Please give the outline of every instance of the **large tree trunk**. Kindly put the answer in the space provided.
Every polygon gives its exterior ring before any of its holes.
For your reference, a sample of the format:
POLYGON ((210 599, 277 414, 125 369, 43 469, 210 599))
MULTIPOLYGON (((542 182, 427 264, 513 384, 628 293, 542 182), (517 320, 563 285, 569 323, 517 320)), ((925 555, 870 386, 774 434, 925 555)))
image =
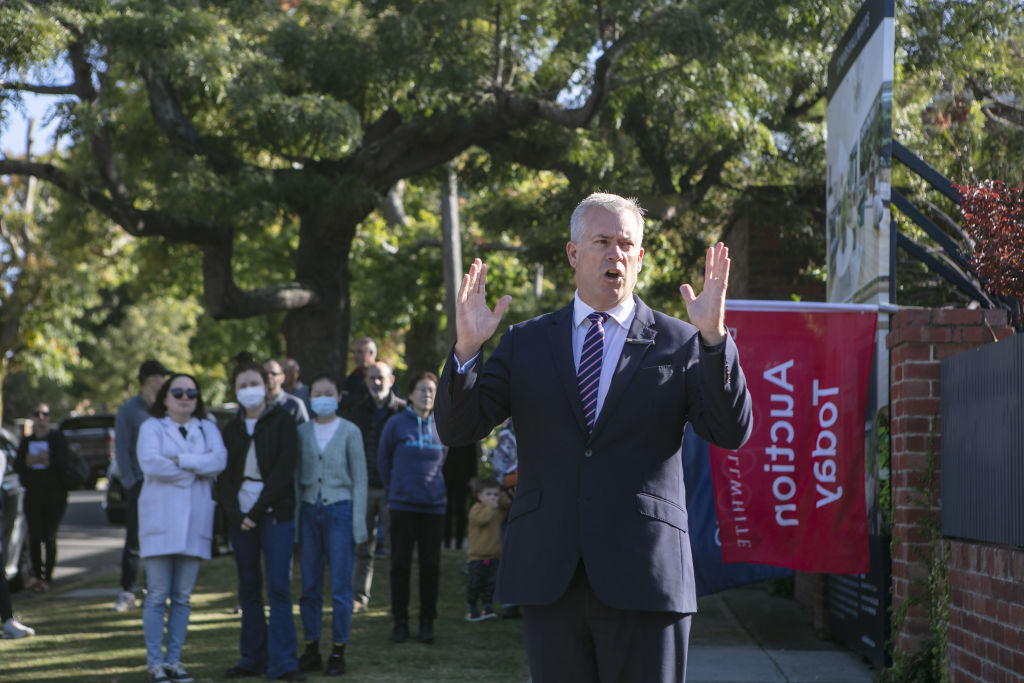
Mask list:
MULTIPOLYGON (((405 361, 409 372, 413 373, 421 371, 439 372, 441 364, 447 349, 443 346, 439 315, 434 311, 429 311, 425 314, 412 319, 405 336, 405 361)), ((396 392, 403 396, 407 395, 405 386, 406 376, 400 380, 403 384, 400 388, 396 385, 396 392)))
POLYGON ((314 376, 323 373, 342 379, 344 372, 350 328, 349 254, 359 220, 335 202, 325 202, 301 214, 300 237, 296 261, 296 280, 315 290, 318 295, 315 303, 289 312, 285 318, 284 329, 288 355, 298 361, 301 367, 302 380, 308 383, 314 376))
POLYGON ((446 176, 442 184, 441 199, 442 253, 444 274, 445 306, 446 319, 448 323, 446 337, 449 348, 456 342, 455 316, 457 296, 463 275, 463 271, 458 193, 458 183, 454 163, 450 162, 445 166, 446 176))

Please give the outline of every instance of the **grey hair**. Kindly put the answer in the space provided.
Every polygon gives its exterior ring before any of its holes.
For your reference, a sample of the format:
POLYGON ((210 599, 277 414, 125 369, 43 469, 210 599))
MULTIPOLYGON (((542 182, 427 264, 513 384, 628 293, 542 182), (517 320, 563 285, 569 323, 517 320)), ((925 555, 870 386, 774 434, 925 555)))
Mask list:
POLYGON ((570 238, 573 243, 578 244, 585 229, 585 215, 590 208, 595 207, 604 209, 616 215, 625 213, 635 216, 638 228, 637 247, 642 243, 644 228, 643 218, 645 211, 635 198, 627 198, 608 193, 593 193, 579 203, 572 214, 570 220, 570 238))

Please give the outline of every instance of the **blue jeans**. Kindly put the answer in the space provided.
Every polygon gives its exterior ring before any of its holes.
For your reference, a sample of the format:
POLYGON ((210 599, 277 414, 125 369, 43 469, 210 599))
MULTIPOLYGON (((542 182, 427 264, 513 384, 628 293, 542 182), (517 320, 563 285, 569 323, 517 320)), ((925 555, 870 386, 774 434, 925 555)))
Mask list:
POLYGON ((293 520, 278 522, 267 512, 254 530, 245 532, 236 526, 229 531, 237 568, 239 588, 239 602, 242 609, 239 667, 257 673, 265 672, 267 680, 272 680, 285 673, 298 670, 296 629, 293 617, 290 589, 290 573, 294 532, 293 520), (265 617, 262 585, 261 554, 267 577, 267 594, 270 607, 269 626, 265 617))
POLYGON ((354 561, 352 502, 347 500, 327 505, 302 503, 300 516, 301 530, 301 561, 303 593, 299 604, 305 641, 318 641, 321 635, 324 567, 328 564, 332 599, 332 637, 335 644, 349 642, 353 599, 352 580, 354 561))
POLYGON ((190 598, 199 570, 200 558, 177 554, 148 557, 144 559, 146 573, 147 589, 143 614, 143 629, 147 655, 147 668, 167 663, 172 664, 179 662, 184 644, 190 615, 190 598), (165 659, 163 652, 163 645, 165 622, 165 609, 167 638, 165 659), (171 604, 167 608, 168 598, 171 604))

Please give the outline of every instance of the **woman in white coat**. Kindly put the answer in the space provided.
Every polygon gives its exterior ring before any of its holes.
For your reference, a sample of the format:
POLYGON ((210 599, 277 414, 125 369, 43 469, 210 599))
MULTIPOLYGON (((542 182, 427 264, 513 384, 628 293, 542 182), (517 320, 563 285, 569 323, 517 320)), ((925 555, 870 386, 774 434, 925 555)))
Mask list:
POLYGON ((190 596, 196 580, 201 559, 210 559, 215 505, 212 495, 214 481, 226 465, 226 451, 217 425, 207 417, 195 378, 184 374, 174 374, 162 385, 150 410, 152 416, 140 426, 137 447, 139 463, 144 475, 144 483, 138 503, 140 554, 144 561, 147 585, 143 616, 143 628, 151 683, 193 681, 180 661, 190 614, 190 596), (165 610, 167 639, 165 656, 162 650, 165 626, 165 610))

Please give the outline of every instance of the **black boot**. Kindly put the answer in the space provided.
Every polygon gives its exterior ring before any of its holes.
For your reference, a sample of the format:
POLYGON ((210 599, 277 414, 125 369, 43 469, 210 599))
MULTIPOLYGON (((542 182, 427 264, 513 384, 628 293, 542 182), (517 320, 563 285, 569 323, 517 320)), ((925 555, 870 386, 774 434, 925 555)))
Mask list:
POLYGON ((409 637, 408 621, 404 618, 396 618, 391 636, 391 640, 396 643, 401 643, 406 641, 409 637))
POLYGON ((329 657, 325 673, 328 676, 339 676, 344 674, 346 670, 344 656, 345 644, 335 644, 329 657))
POLYGON ((433 619, 421 618, 420 621, 420 626, 417 640, 422 643, 430 644, 434 643, 435 639, 433 627, 433 619))
POLYGON ((318 651, 318 641, 307 641, 305 650, 299 658, 299 670, 303 672, 308 672, 319 671, 322 665, 322 658, 318 651))

